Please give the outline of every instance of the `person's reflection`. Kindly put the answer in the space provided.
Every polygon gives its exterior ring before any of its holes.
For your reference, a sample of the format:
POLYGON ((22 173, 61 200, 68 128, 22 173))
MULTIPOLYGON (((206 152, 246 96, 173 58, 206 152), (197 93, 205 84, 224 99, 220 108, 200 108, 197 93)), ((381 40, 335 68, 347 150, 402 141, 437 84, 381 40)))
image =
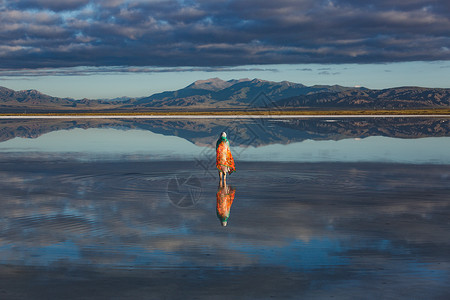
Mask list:
POLYGON ((217 216, 221 222, 222 226, 227 226, 227 221, 230 215, 230 211, 235 195, 235 191, 236 191, 233 187, 229 186, 227 186, 226 181, 224 183, 220 182, 216 196, 216 210, 217 216))

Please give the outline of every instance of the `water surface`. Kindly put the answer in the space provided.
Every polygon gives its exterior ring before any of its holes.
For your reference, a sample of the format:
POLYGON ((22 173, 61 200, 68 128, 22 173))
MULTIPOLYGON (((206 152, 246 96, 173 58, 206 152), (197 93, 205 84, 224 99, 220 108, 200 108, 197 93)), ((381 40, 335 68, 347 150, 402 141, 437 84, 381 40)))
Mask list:
MULTIPOLYGON (((227 226, 222 227, 216 209, 219 188, 214 162, 213 140, 208 140, 208 123, 141 123, 140 128, 121 127, 116 124, 94 124, 85 128, 42 125, 38 127, 15 123, 3 124, 4 128, 22 128, 0 142, 0 292, 3 299, 20 299, 83 298, 87 299, 166 298, 284 298, 445 299, 449 297, 450 266, 450 170, 448 120, 432 120, 421 123, 434 125, 431 130, 415 131, 403 124, 400 131, 388 131, 384 136, 355 133, 355 126, 344 120, 325 120, 300 123, 274 120, 264 123, 255 120, 238 126, 235 121, 210 126, 229 130, 238 171, 229 177, 227 185, 235 191, 227 226), (28 128, 34 128, 35 136, 23 138, 28 128), (337 139, 337 128, 343 129, 349 129, 337 139), (49 126, 53 129, 44 134, 37 134, 49 126)), ((359 119, 365 132, 380 131, 380 124, 359 119)))

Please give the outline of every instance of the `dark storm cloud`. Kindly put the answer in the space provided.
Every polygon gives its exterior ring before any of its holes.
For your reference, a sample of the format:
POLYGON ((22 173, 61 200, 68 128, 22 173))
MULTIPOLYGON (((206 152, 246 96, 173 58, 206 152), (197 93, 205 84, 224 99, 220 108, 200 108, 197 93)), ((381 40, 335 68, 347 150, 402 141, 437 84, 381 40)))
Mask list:
MULTIPOLYGON (((265 68, 253 67, 249 68, 241 67, 192 67, 160 68, 136 66, 105 66, 103 67, 77 67, 61 68, 27 69, 19 69, 15 70, 7 69, 0 69, 0 80, 7 80, 16 77, 20 77, 24 76, 28 77, 51 76, 85 76, 103 74, 137 73, 157 73, 180 72, 257 72, 279 72, 279 70, 275 68, 265 68)), ((311 69, 307 71, 313 71, 311 69)))
POLYGON ((167 67, 186 66, 202 67, 289 63, 363 63, 446 60, 450 59, 450 5, 445 0, 427 1, 379 1, 375 4, 370 1, 299 1, 287 0, 262 2, 254 0, 244 1, 157 1, 127 1, 123 0, 105 1, 73 0, 67 1, 35 0, 3 2, 0 6, 1 23, 0 42, 0 68, 5 69, 74 67, 81 66, 151 66, 167 67))
POLYGON ((66 0, 62 1, 48 0, 14 0, 9 2, 12 8, 25 9, 46 9, 50 10, 57 11, 71 10, 79 8, 86 5, 90 0, 66 0))

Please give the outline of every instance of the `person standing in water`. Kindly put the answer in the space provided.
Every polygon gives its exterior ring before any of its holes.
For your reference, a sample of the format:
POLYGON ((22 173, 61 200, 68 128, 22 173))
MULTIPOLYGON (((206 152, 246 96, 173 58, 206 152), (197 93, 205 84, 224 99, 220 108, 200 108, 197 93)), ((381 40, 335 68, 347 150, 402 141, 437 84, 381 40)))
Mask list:
POLYGON ((224 184, 226 181, 227 172, 229 174, 236 171, 235 166, 234 160, 231 153, 230 146, 226 133, 222 132, 216 144, 216 166, 219 172, 219 179, 220 185, 224 184))

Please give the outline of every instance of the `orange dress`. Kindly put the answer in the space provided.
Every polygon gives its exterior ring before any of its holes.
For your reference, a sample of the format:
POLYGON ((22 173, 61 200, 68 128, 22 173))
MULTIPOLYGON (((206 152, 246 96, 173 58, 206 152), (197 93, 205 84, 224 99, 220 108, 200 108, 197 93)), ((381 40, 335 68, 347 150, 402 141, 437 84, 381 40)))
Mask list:
POLYGON ((217 192, 216 197, 217 202, 216 203, 216 210, 217 216, 220 220, 221 222, 225 222, 228 220, 230 213, 231 206, 235 197, 235 190, 234 188, 225 186, 226 187, 220 187, 217 192))
POLYGON ((236 171, 233 157, 231 153, 228 141, 224 138, 222 138, 217 142, 216 149, 216 166, 221 172, 222 170, 222 166, 228 167, 228 174, 232 174, 231 173, 236 171))

